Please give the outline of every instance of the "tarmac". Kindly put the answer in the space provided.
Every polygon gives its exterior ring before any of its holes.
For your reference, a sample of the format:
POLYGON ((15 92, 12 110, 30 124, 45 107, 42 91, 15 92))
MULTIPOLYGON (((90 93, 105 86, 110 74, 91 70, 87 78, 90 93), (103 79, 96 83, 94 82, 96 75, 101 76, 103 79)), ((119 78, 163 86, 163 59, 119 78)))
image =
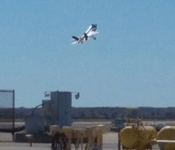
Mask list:
MULTIPOLYGON (((43 143, 32 143, 32 147, 31 148, 30 143, 23 143, 11 142, 13 139, 11 134, 7 133, 0 133, 0 138, 1 142, 0 143, 0 150, 51 150, 51 143, 47 144, 43 143), (5 140, 7 141, 2 141, 2 139, 5 140)), ((103 150, 118 150, 118 133, 113 132, 110 132, 103 134, 103 150)), ((153 150, 160 150, 158 146, 159 145, 154 145, 153 148, 153 150)), ((71 148, 73 150, 75 150, 75 147, 72 143, 71 148)))
MULTIPOLYGON (((11 142, 13 141, 13 137, 11 133, 6 133, 0 132, 0 150, 51 150, 51 143, 45 144, 47 143, 32 143, 32 147, 31 148, 30 143, 25 143, 11 142)), ((106 132, 108 133, 103 134, 103 150, 118 150, 118 133, 108 131, 110 132, 106 132)), ((77 127, 82 127, 99 124, 103 124, 109 127, 111 123, 109 122, 96 122, 98 123, 90 122, 76 122, 72 124, 74 125, 72 126, 77 127)), ((153 150, 161 150, 158 147, 158 145, 155 145, 153 148, 153 150)), ((76 149, 72 143, 71 148, 72 150, 76 149)))
MULTIPOLYGON (((11 139, 12 141, 12 135, 10 134, 4 133, 0 133, 0 140, 2 141, 2 137, 4 141, 5 138, 7 140, 2 142, 1 141, 0 144, 0 150, 51 150, 51 144, 49 143, 50 144, 38 143, 32 143, 32 147, 31 148, 30 143, 22 143, 10 142, 11 139), (7 141, 8 139, 10 141, 7 141)), ((116 150, 117 148, 117 143, 118 137, 117 133, 111 132, 109 132, 103 135, 103 150, 116 150)), ((71 148, 71 149, 75 149, 74 145, 72 143, 71 148)))

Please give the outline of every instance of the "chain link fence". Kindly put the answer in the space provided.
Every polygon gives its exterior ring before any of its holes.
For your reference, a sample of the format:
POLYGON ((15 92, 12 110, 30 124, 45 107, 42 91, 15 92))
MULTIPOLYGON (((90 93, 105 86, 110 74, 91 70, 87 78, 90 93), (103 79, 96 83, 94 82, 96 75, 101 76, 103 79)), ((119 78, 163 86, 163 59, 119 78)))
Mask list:
POLYGON ((11 132, 13 136, 14 135, 15 121, 15 91, 13 90, 0 90, 0 132, 11 132))

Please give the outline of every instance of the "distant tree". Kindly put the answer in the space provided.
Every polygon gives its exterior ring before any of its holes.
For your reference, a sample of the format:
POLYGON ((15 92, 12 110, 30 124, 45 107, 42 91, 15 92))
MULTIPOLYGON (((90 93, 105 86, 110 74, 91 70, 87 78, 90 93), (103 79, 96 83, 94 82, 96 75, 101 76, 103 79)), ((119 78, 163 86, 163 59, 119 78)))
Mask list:
POLYGON ((132 118, 137 118, 138 117, 137 114, 137 110, 133 110, 132 113, 132 118))
POLYGON ((146 119, 148 118, 144 115, 143 114, 142 119, 146 119))
POLYGON ((80 119, 85 119, 86 116, 84 111, 82 111, 79 116, 80 119))
POLYGON ((163 117, 161 114, 161 112, 157 111, 156 116, 157 119, 162 119, 163 117))
POLYGON ((105 119, 110 119, 109 114, 105 113, 103 113, 105 119))
POLYGON ((111 115, 111 119, 113 119, 117 117, 118 113, 119 112, 113 112, 111 115))
POLYGON ((155 117, 155 112, 153 112, 155 111, 151 112, 151 118, 154 119, 155 117))
POLYGON ((175 114, 172 112, 167 112, 166 115, 166 119, 175 119, 175 114))
POLYGON ((70 115, 72 116, 72 119, 79 119, 79 116, 74 113, 75 114, 70 115))
POLYGON ((97 119, 98 118, 93 110, 91 113, 91 118, 93 119, 97 119))

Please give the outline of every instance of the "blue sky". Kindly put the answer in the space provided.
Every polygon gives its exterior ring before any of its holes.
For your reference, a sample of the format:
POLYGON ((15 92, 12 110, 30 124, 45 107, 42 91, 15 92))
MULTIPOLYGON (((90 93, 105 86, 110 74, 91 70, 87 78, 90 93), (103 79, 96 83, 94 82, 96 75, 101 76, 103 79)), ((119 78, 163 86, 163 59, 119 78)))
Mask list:
POLYGON ((74 97, 72 101, 74 107, 88 107, 105 106, 114 107, 118 106, 125 107, 137 107, 141 106, 160 107, 174 107, 175 89, 175 16, 175 1, 155 1, 149 0, 145 1, 135 0, 131 1, 123 0, 80 1, 80 0, 69 1, 53 0, 5 0, 0 2, 0 65, 0 89, 15 89, 16 107, 33 107, 41 103, 44 96, 44 91, 71 91, 80 92, 80 99, 75 101, 74 97), (90 24, 97 24, 97 29, 99 33, 96 41, 92 39, 83 44, 71 45, 70 43, 72 35, 79 36, 88 28, 90 24))

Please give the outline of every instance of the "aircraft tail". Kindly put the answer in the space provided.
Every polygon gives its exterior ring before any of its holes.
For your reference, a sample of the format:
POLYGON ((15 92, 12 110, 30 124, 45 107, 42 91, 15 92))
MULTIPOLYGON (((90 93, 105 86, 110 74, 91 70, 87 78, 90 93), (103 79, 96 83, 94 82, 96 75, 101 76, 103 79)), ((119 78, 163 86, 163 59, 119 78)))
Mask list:
POLYGON ((72 36, 73 40, 70 42, 73 44, 77 44, 79 40, 79 38, 75 36, 72 36))
POLYGON ((91 24, 92 26, 93 27, 97 29, 97 24, 91 24))
POLYGON ((73 36, 71 37, 77 41, 79 40, 79 38, 75 36, 73 36))

